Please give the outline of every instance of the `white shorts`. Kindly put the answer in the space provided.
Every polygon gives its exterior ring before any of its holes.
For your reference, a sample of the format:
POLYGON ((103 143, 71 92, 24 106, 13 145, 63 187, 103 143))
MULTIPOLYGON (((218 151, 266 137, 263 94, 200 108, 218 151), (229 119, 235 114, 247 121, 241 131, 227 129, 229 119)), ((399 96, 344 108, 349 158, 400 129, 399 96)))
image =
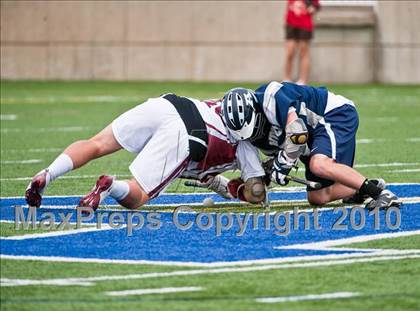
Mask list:
POLYGON ((121 146, 128 151, 138 154, 129 167, 131 173, 146 193, 152 198, 156 196, 161 192, 177 177, 184 171, 188 164, 189 150, 189 142, 186 128, 181 118, 173 105, 165 99, 161 98, 154 98, 148 100, 144 103, 135 107, 121 115, 112 122, 112 127, 113 133, 116 139, 121 146))

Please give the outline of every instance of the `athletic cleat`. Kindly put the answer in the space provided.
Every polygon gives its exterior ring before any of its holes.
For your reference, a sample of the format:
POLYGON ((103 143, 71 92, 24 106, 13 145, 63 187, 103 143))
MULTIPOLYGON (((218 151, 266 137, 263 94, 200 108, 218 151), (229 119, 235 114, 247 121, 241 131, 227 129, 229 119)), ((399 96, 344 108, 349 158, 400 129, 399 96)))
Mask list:
POLYGON ((372 210, 376 208, 381 209, 386 209, 393 206, 398 208, 401 204, 401 202, 397 196, 389 190, 385 189, 380 194, 376 200, 372 200, 367 203, 365 207, 370 210, 372 210))
POLYGON ((101 175, 97 181, 91 192, 82 198, 79 203, 79 207, 90 207, 95 211, 104 199, 109 195, 112 185, 114 181, 114 177, 111 176, 101 175))
MULTIPOLYGON (((356 192, 354 195, 341 201, 345 204, 362 204, 370 197, 367 195, 361 195, 360 193, 356 192)), ((370 181, 371 181, 377 185, 381 190, 384 190, 386 185, 385 181, 383 179, 377 178, 379 179, 370 179, 370 181)))
POLYGON ((32 180, 27 188, 25 192, 25 198, 28 205, 32 207, 40 207, 42 199, 42 194, 47 184, 48 172, 48 170, 44 170, 34 176, 32 180))

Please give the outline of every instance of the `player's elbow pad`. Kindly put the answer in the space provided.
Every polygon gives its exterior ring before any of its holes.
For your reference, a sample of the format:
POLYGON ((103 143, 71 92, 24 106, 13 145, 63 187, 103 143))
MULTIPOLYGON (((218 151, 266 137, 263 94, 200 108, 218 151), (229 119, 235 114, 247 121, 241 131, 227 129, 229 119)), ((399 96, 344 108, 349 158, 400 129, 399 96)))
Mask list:
POLYGON ((308 140, 309 136, 306 126, 302 119, 298 118, 293 121, 286 126, 286 139, 284 145, 284 149, 289 158, 295 159, 299 158, 306 150, 306 144, 308 140))

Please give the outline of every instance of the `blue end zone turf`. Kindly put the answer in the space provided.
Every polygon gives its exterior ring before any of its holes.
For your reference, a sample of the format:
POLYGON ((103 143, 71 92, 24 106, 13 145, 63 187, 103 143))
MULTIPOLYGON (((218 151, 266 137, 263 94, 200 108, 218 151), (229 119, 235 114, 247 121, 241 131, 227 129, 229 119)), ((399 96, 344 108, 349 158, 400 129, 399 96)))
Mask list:
MULTIPOLYGON (((211 214, 213 225, 209 230, 200 230, 196 224, 184 231, 175 226, 172 213, 166 212, 159 213, 160 230, 152 230, 145 227, 133 231, 133 236, 127 236, 127 228, 85 232, 38 238, 22 239, 1 239, 1 255, 30 256, 54 256, 84 259, 139 260, 162 262, 168 261, 206 263, 282 258, 289 258, 299 256, 326 255, 348 253, 352 251, 328 250, 279 249, 274 247, 315 242, 388 232, 399 232, 420 230, 420 203, 403 204, 401 210, 401 224, 398 229, 392 230, 386 226, 385 211, 380 212, 380 229, 374 229, 374 217, 363 210, 367 224, 360 230, 353 230, 348 225, 348 230, 332 230, 333 225, 342 213, 336 214, 331 210, 322 210, 319 214, 319 230, 314 229, 314 214, 310 213, 310 229, 304 230, 304 218, 300 218, 299 225, 296 231, 293 226, 294 216, 290 217, 291 232, 283 237, 276 234, 283 231, 275 228, 274 214, 269 217, 270 228, 266 228, 264 216, 259 216, 257 229, 253 228, 254 224, 251 216, 243 236, 235 236, 240 230, 240 224, 244 219, 245 215, 234 214, 232 228, 222 232, 221 236, 216 236, 215 228, 216 214, 211 214)), ((21 199, 1 199, 1 220, 14 220, 14 205, 21 203, 21 199)), ((420 194, 420 184, 389 187, 401 197, 414 197, 420 194)), ((47 211, 53 213, 59 222, 58 213, 73 213, 71 221, 76 221, 74 208, 62 209, 50 209, 46 208, 37 209, 38 216, 47 211)), ((64 201, 71 205, 77 198, 62 198, 48 198, 45 202, 56 205, 64 205, 64 201)), ((197 199, 192 195, 166 195, 165 198, 174 197, 200 201, 209 194, 198 194, 197 199)), ((184 224, 197 218, 197 213, 185 213, 179 215, 179 221, 184 224)), ((295 198, 305 193, 283 193, 280 195, 295 198)), ((110 211, 103 210, 98 212, 90 222, 96 222, 98 214, 109 214, 110 211)), ((395 223, 396 219, 395 213, 391 213, 391 223, 395 223)), ((125 221, 131 212, 123 211, 125 221)), ((280 216, 280 225, 284 224, 285 219, 280 216)), ((360 214, 356 214, 356 222, 360 221, 360 214)), ((349 215, 343 223, 349 225, 349 215)), ((176 204, 189 204, 178 200, 176 204)), ((147 212, 141 212, 146 220, 147 212)), ((107 215, 102 221, 107 224, 107 215)), ((203 223, 207 223, 207 218, 203 218, 203 223)), ((263 211, 256 209, 255 213, 263 211)), ((29 209, 24 209, 26 214, 29 209)))

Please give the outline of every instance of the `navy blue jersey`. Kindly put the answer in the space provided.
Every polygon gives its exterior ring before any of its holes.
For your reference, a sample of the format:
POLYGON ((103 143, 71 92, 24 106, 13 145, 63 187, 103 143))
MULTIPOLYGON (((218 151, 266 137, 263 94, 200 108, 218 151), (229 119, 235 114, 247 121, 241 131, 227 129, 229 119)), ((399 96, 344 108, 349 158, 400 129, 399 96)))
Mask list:
POLYGON ((323 87, 302 86, 292 83, 282 82, 284 83, 275 82, 271 82, 261 86, 255 91, 260 111, 264 113, 271 124, 279 126, 283 129, 285 128, 290 107, 295 109, 297 114, 305 123, 310 133, 317 125, 320 119, 325 115, 328 98, 328 90, 323 87))

